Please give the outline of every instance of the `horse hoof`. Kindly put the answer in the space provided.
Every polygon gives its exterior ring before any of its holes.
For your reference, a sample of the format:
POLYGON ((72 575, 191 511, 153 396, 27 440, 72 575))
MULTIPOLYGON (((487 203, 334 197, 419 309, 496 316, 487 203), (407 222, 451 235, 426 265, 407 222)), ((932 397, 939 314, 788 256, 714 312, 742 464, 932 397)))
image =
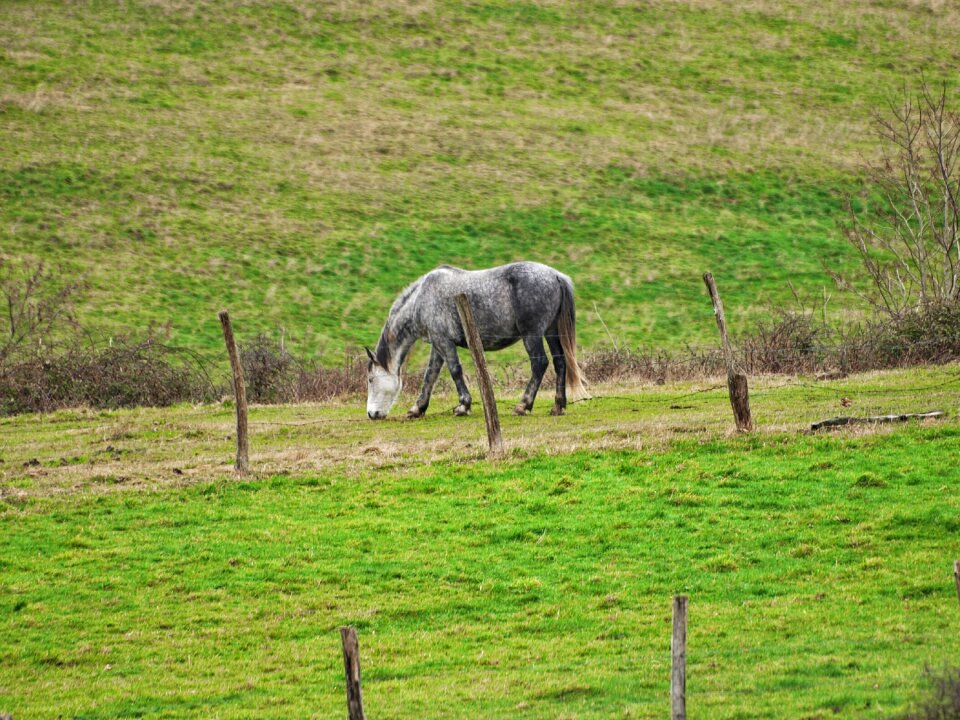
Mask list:
POLYGON ((455 416, 468 416, 470 413, 470 409, 463 406, 464 405, 460 405, 455 408, 453 412, 455 416))
POLYGON ((417 419, 423 417, 424 412, 420 411, 418 407, 412 407, 407 413, 407 419, 417 419))
POLYGON ((551 411, 551 416, 561 416, 565 414, 565 408, 555 405, 551 411))
POLYGON ((521 403, 516 406, 513 411, 515 415, 522 416, 528 415, 530 411, 525 404, 521 403))

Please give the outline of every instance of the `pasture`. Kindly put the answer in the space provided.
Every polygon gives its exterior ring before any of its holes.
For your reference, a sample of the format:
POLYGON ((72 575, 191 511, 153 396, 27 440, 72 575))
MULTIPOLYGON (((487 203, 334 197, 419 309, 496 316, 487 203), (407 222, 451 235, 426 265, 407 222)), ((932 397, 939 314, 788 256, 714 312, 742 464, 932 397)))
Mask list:
POLYGON ((691 596, 688 701, 693 717, 889 718, 919 693, 922 667, 956 659, 958 611, 950 564, 957 553, 957 367, 872 374, 832 383, 776 378, 754 379, 754 413, 760 432, 733 437, 723 382, 676 386, 595 388, 598 399, 573 405, 565 418, 551 418, 545 401, 527 418, 508 415, 514 398, 501 398, 508 459, 487 463, 482 415, 452 418, 453 396, 441 396, 425 420, 369 422, 359 402, 325 406, 254 407, 251 412, 253 478, 240 481, 231 475, 233 410, 229 405, 110 411, 79 410, 0 420, 2 506, 0 628, 0 706, 18 717, 335 717, 345 714, 338 626, 359 627, 367 711, 371 717, 663 718, 668 706, 670 596, 681 591, 691 596), (845 396, 863 414, 937 407, 951 412, 947 421, 811 435, 803 428, 838 411, 845 396))
MULTIPOLYGON (((358 396, 321 404, 251 407, 251 477, 233 474, 234 408, 230 402, 0 417, 0 712, 23 718, 324 718, 345 716, 339 626, 358 628, 369 718, 661 718, 669 712, 670 596, 690 595, 687 703, 693 718, 897 718, 923 692, 922 671, 958 661, 958 598, 950 570, 959 556, 958 365, 869 373, 824 383, 808 377, 750 377, 756 433, 735 435, 722 377, 653 386, 632 382, 593 386, 594 397, 553 418, 549 383, 528 418, 510 414, 520 392, 497 389, 507 455, 490 462, 476 382, 473 416, 454 419, 451 385, 443 380, 425 419, 403 420, 417 389, 408 387, 390 419, 371 423, 358 396), (809 423, 839 414, 873 414, 945 410, 945 420, 809 433, 809 423)), ((41 262, 84 287, 72 300, 83 346, 151 336, 206 363, 217 380, 226 364, 216 311, 229 308, 242 342, 264 332, 300 357, 334 364, 375 342, 394 296, 412 280, 442 263, 477 269, 523 259, 549 263, 575 281, 578 343, 585 354, 614 345, 682 353, 717 341, 701 273, 716 273, 735 338, 774 309, 828 295, 828 320, 863 320, 866 307, 829 277, 859 267, 844 233, 847 200, 863 202, 863 163, 878 156, 870 116, 919 75, 955 87, 960 10, 941 0, 805 3, 790 0, 606 2, 207 2, 92 0, 86 3, 6 2, 0 16, 0 268, 41 262)), ((500 384, 515 385, 521 348, 490 358, 500 384)), ((65 329, 25 340, 18 353, 57 347, 65 329)))
MULTIPOLYGON (((859 189, 857 165, 875 152, 869 117, 918 70, 953 81, 960 13, 942 1, 804 4, 775 0, 738 5, 692 0, 639 3, 344 3, 324 4, 174 2, 8 3, 0 17, 0 123, 5 141, 0 158, 0 242, 5 252, 52 262, 89 279, 90 289, 78 309, 83 323, 100 335, 142 333, 149 327, 173 344, 220 353, 216 312, 224 306, 259 331, 285 334, 292 348, 335 362, 348 347, 371 342, 394 295, 411 280, 443 262, 477 269, 520 259, 543 261, 575 277, 586 346, 608 340, 599 317, 618 339, 668 348, 713 338, 698 277, 707 268, 716 274, 739 325, 762 314, 771 303, 792 302, 788 279, 807 297, 833 284, 822 268, 851 269, 852 255, 840 236, 844 194, 859 189)), ((837 294, 831 309, 858 314, 852 299, 837 294)))

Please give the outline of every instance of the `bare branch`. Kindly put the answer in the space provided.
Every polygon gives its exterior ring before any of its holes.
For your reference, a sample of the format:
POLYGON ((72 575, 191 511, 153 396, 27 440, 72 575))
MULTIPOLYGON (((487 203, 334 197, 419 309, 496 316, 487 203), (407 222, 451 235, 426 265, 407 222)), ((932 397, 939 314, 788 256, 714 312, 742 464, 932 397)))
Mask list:
MULTIPOLYGON (((913 93, 905 87, 900 98, 889 101, 886 113, 873 115, 875 134, 881 145, 880 161, 864 166, 864 175, 874 192, 865 196, 865 208, 859 212, 848 202, 849 223, 847 237, 857 251, 872 288, 865 296, 874 307, 894 317, 919 306, 960 298, 960 114, 949 109, 949 97, 945 83, 934 92, 921 76, 919 90, 913 93)), ((841 287, 852 288, 858 284, 844 278, 841 287)))
POLYGON ((63 325, 76 325, 71 299, 87 285, 83 279, 61 280, 63 273, 47 269, 44 263, 0 257, 0 294, 6 306, 6 314, 0 327, 0 362, 7 360, 11 355, 33 340, 42 341, 43 337, 57 332, 63 325))

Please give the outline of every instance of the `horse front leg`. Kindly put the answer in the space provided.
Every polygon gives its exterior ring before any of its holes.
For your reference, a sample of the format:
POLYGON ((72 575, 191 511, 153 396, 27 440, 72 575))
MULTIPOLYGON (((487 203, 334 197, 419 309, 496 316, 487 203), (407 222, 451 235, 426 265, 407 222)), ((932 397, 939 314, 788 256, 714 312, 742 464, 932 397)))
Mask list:
POLYGON ((421 391, 417 400, 406 415, 410 418, 418 418, 423 416, 426 412, 428 408, 433 388, 438 378, 444 362, 443 354, 442 356, 435 346, 432 346, 428 364, 424 374, 421 391))
POLYGON ((454 410, 454 415, 459 416, 464 416, 469 415, 472 403, 472 399, 463 377, 463 370, 458 355, 456 345, 450 343, 441 348, 440 352, 443 354, 443 358, 446 362, 452 378, 457 390, 459 399, 459 404, 454 410))
POLYGON ((548 362, 541 336, 524 336, 524 344, 530 359, 532 375, 519 404, 514 408, 514 413, 518 415, 526 415, 531 411, 542 380, 548 366, 548 362))

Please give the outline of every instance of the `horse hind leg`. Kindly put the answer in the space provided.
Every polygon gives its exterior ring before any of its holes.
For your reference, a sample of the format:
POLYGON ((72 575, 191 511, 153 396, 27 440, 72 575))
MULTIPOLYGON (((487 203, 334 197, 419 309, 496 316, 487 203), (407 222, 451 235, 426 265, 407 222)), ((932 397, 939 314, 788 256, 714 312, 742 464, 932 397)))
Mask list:
POLYGON ((531 367, 531 378, 527 385, 520 402, 514 409, 514 413, 518 415, 526 415, 531 411, 539 388, 548 365, 548 360, 543 345, 542 336, 529 335, 524 337, 524 345, 530 359, 531 367))
POLYGON ((555 403, 553 408, 550 413, 555 416, 564 414, 567 403, 565 388, 565 382, 566 370, 565 357, 557 330, 556 325, 547 331, 546 337, 552 358, 554 370, 556 375, 556 388, 555 403))

